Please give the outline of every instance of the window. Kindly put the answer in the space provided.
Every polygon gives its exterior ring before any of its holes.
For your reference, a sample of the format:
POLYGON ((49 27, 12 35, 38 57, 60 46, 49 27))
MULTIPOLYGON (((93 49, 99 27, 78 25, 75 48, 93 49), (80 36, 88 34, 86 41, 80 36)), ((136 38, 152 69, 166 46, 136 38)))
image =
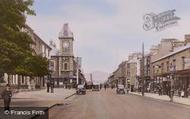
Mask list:
POLYGON ((51 71, 55 70, 56 65, 56 61, 52 60, 51 59, 49 68, 51 71))
POLYGON ((167 66, 167 73, 170 69, 169 68, 169 62, 168 60, 166 64, 167 66))
POLYGON ((176 70, 176 59, 173 59, 173 70, 176 70))
POLYGON ((66 63, 64 63, 64 70, 67 70, 68 68, 68 64, 66 63))
POLYGON ((153 74, 155 74, 155 66, 153 66, 153 74))
POLYGON ((161 66, 161 73, 165 72, 164 71, 164 63, 162 63, 161 66))
POLYGON ((26 77, 22 76, 21 77, 21 83, 24 84, 24 80, 26 80, 24 78, 26 77))
POLYGON ((185 57, 183 55, 182 60, 182 70, 185 69, 185 57))

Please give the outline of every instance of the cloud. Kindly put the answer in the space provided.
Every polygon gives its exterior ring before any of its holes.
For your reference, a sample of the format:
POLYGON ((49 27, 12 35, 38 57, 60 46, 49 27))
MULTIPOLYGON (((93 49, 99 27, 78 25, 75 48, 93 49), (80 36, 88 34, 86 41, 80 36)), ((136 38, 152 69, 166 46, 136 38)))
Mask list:
MULTIPOLYGON (((64 23, 69 22, 72 31, 74 32, 75 40, 74 44, 75 48, 75 54, 83 58, 83 67, 85 71, 89 72, 95 70, 103 70, 109 72, 113 71, 121 61, 126 59, 129 53, 137 51, 141 51, 141 45, 144 41, 147 51, 151 46, 151 45, 159 43, 160 39, 169 37, 183 39, 184 35, 189 32, 190 23, 189 22, 190 18, 188 14, 189 7, 188 9, 186 4, 179 4, 183 6, 177 6, 178 2, 173 2, 170 0, 167 1, 163 0, 155 0, 157 1, 145 0, 104 0, 104 2, 96 1, 100 4, 94 4, 97 2, 91 2, 94 0, 88 0, 88 3, 82 2, 77 2, 73 1, 69 3, 62 1, 63 6, 60 5, 56 6, 51 5, 52 8, 47 10, 45 14, 40 12, 40 7, 44 5, 42 4, 38 6, 37 16, 33 17, 28 17, 28 22, 32 27, 44 40, 48 41, 52 39, 58 43, 58 34, 62 27, 64 23), (182 17, 178 25, 174 27, 168 28, 162 32, 148 31, 144 31, 142 27, 143 23, 143 15, 151 12, 158 13, 166 11, 166 10, 177 9, 176 15, 182 17), (47 14, 52 9, 56 13, 53 13, 47 14), (185 5, 186 9, 182 8, 185 5), (101 3, 103 6, 99 7, 101 3)), ((56 0, 54 1, 56 4, 56 0)))

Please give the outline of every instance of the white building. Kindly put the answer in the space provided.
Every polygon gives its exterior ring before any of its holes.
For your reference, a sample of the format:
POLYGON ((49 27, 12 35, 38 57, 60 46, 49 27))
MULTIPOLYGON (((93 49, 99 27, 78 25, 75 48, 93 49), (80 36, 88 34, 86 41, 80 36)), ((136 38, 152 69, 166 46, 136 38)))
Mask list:
POLYGON ((141 66, 141 60, 142 54, 140 53, 132 53, 132 54, 128 56, 128 72, 127 79, 130 80, 130 86, 132 91, 135 90, 137 90, 139 85, 138 80, 138 79, 140 76, 141 69, 140 64, 141 66))

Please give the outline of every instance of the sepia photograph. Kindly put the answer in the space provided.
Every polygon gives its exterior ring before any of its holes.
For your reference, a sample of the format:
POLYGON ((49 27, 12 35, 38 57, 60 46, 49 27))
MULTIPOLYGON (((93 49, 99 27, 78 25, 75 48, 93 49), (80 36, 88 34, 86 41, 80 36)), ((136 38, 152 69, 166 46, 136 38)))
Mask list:
POLYGON ((190 119, 190 0, 83 0, 0 0, 0 119, 190 119))

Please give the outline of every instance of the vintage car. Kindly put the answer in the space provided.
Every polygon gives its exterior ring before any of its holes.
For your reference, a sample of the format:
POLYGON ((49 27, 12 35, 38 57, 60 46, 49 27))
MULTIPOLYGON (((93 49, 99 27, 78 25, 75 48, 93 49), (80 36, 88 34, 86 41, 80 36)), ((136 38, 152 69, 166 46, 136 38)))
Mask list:
POLYGON ((125 89, 124 85, 120 84, 117 86, 116 93, 119 94, 125 94, 125 89))
POLYGON ((80 94, 78 95, 82 94, 85 95, 86 94, 86 90, 84 86, 85 85, 78 85, 77 87, 76 94, 80 94))
POLYGON ((98 83, 93 83, 92 90, 93 91, 100 91, 100 84, 98 83))

